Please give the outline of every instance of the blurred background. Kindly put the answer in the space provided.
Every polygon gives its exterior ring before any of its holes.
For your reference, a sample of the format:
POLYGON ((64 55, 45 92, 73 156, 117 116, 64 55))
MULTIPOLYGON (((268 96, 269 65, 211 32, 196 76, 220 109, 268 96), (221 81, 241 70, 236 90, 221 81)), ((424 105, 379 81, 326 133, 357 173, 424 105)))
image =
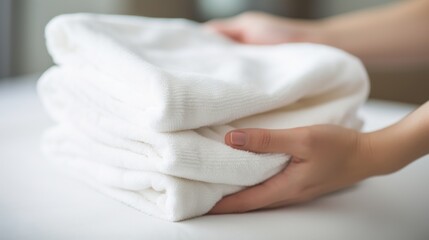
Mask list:
MULTIPOLYGON (((229 17, 250 10, 260 10, 287 17, 300 18, 320 18, 369 7, 395 2, 395 0, 263 0, 129 0, 75 0, 71 1, 61 0, 0 0, 0 81, 13 81, 14 77, 32 74, 39 74, 48 68, 53 63, 47 53, 44 42, 44 27, 51 18, 59 14, 77 12, 88 12, 141 15, 155 17, 178 17, 192 19, 198 21, 205 21, 212 18, 229 17)), ((371 97, 375 98, 400 101, 412 103, 422 103, 427 101, 427 89, 429 89, 429 69, 368 69, 372 80, 372 90, 371 97)))

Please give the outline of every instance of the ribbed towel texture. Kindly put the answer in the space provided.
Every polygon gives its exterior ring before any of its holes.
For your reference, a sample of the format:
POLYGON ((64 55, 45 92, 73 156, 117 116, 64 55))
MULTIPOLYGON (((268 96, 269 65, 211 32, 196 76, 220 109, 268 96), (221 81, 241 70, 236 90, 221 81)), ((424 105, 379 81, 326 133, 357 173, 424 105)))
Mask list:
POLYGON ((223 143, 225 133, 232 129, 247 127, 272 128, 286 128, 325 123, 331 123, 357 129, 363 125, 355 113, 368 95, 368 81, 365 69, 358 59, 337 49, 316 44, 287 44, 271 46, 241 45, 206 29, 198 23, 181 19, 159 19, 140 17, 90 14, 69 14, 54 18, 46 28, 47 47, 56 64, 42 75, 38 85, 39 95, 48 112, 58 124, 45 134, 42 146, 46 155, 76 176, 100 191, 148 214, 172 221, 177 221, 205 214, 224 196, 261 182, 275 174, 285 167, 289 157, 282 154, 258 154, 232 149, 223 143))

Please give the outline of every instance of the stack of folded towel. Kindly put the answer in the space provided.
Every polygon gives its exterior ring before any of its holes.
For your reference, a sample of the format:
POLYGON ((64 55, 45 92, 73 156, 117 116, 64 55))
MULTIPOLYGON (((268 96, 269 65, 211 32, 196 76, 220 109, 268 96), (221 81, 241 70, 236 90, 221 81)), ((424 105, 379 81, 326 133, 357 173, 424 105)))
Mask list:
POLYGON ((232 149, 223 143, 225 132, 241 127, 286 128, 323 123, 331 123, 357 129, 363 125, 355 113, 367 97, 368 83, 366 72, 359 60, 337 49, 313 44, 287 44, 272 46, 241 45, 215 33, 194 22, 180 19, 156 19, 140 17, 87 14, 71 14, 55 17, 46 28, 47 47, 56 64, 41 77, 38 87, 39 94, 47 110, 58 124, 46 133, 42 148, 49 158, 98 190, 148 214, 172 221, 177 221, 204 214, 222 197, 259 183, 272 176, 285 167, 289 157, 282 154, 258 154, 232 149))

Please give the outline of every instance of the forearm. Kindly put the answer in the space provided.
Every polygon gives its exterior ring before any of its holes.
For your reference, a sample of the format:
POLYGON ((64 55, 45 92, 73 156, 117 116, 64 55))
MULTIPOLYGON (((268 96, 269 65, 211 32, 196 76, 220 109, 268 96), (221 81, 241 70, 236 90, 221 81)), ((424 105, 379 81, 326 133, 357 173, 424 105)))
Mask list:
POLYGON ((343 49, 361 58, 368 66, 402 65, 412 65, 429 63, 429 0, 407 0, 388 7, 382 7, 349 14, 341 15, 326 19, 321 21, 321 26, 325 29, 326 35, 323 43, 343 49))
POLYGON ((429 102, 428 102, 399 122, 387 128, 374 132, 365 134, 367 140, 364 147, 365 150, 370 159, 370 164, 373 163, 375 168, 374 175, 386 174, 397 171, 420 157, 429 153, 429 102))

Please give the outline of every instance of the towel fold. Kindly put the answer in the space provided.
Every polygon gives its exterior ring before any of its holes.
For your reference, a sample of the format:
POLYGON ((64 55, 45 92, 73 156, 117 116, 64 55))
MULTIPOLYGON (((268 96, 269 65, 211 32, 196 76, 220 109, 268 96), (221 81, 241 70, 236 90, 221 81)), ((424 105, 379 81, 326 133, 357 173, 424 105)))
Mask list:
POLYGON ((289 157, 283 154, 257 154, 233 149, 223 144, 224 134, 232 129, 249 127, 270 128, 288 128, 316 124, 331 123, 357 129, 363 125, 355 113, 368 94, 368 82, 366 72, 359 60, 337 49, 313 44, 288 44, 273 46, 247 46, 238 44, 205 29, 198 24, 185 20, 85 14, 74 14, 57 17, 48 24, 46 33, 48 49, 58 65, 45 72, 38 84, 39 95, 49 113, 59 124, 45 135, 43 146, 44 152, 52 160, 63 165, 75 175, 101 191, 146 213, 173 221, 181 220, 206 213, 221 197, 261 182, 275 174, 285 167, 289 157))
POLYGON ((88 66, 110 77, 93 79, 94 84, 134 109, 138 109, 129 120, 161 132, 191 129, 207 126, 223 124, 248 116, 286 106, 301 99, 328 93, 364 90, 367 86, 362 79, 366 79, 366 73, 359 60, 339 50, 330 47, 310 44, 288 44, 272 46, 254 46, 237 44, 219 35, 206 30, 200 25, 190 21, 174 19, 152 19, 139 17, 110 16, 86 14, 76 14, 57 17, 49 23, 46 30, 47 47, 55 62, 60 65, 88 66))
MULTIPOLYGON (((100 101, 110 98, 109 96, 99 95, 96 89, 92 89, 86 94, 84 89, 90 86, 83 81, 74 81, 84 76, 81 71, 63 71, 56 67, 45 73, 40 82, 39 87, 43 101, 51 114, 59 122, 71 122, 76 128, 106 146, 122 149, 126 153, 135 153, 138 157, 137 161, 146 167, 148 161, 151 168, 159 172, 184 178, 214 183, 221 183, 248 186, 256 184, 277 172, 284 167, 287 157, 279 154, 261 155, 235 150, 223 144, 223 137, 226 132, 234 128, 227 126, 218 126, 210 129, 204 128, 196 130, 189 130, 172 133, 160 133, 147 128, 139 127, 128 121, 117 116, 115 111, 108 111, 109 104, 96 105, 92 99, 100 101)), ((101 149, 97 151, 98 156, 104 156, 107 151, 101 149)), ((131 156, 127 155, 122 157, 125 162, 129 162, 131 156)), ((88 149, 99 149, 91 144, 87 144, 88 149)), ((127 108, 123 104, 116 109, 127 108)), ((79 135, 71 136, 72 132, 67 135, 75 138, 79 135)), ((85 142, 84 138, 78 141, 85 142)))
MULTIPOLYGON (((55 163, 65 167, 67 172, 105 194, 114 198, 147 214, 159 217, 166 220, 175 221, 181 220, 200 215, 210 210, 216 202, 226 195, 243 189, 243 187, 230 185, 209 183, 189 180, 187 179, 174 177, 150 171, 142 171, 122 168, 104 164, 103 156, 94 157, 80 150, 76 147, 71 151, 71 146, 66 147, 58 143, 44 144, 44 152, 55 161, 55 163)), ((47 142, 54 140, 67 126, 58 126, 48 132, 46 136, 47 142)))

